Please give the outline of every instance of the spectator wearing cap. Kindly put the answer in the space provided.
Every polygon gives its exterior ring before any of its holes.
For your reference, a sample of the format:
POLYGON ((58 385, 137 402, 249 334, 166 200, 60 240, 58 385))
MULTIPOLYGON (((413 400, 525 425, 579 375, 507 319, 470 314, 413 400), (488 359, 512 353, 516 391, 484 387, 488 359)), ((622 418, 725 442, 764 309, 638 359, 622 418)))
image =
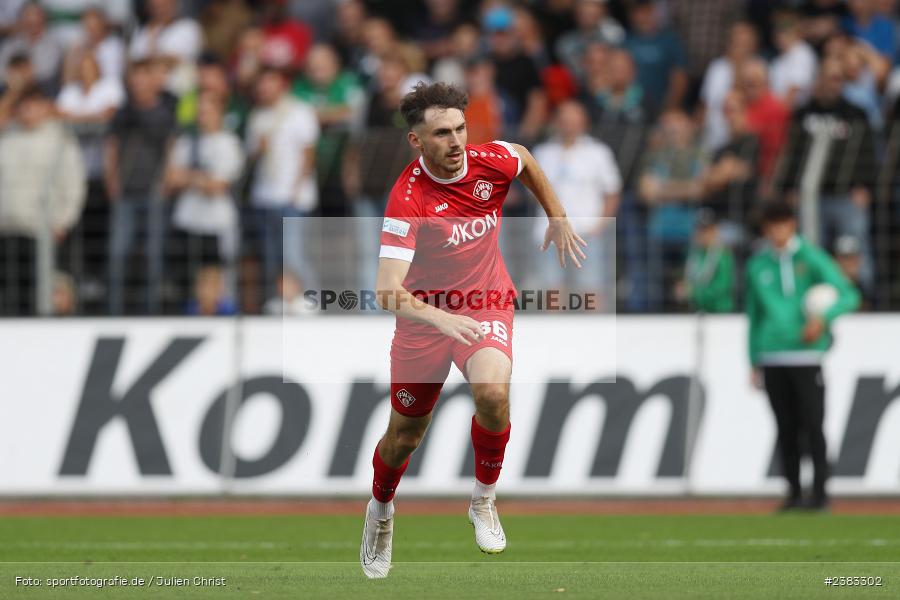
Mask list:
POLYGON ((874 306, 874 300, 871 288, 863 283, 862 277, 863 257, 859 240, 851 235, 845 235, 837 238, 834 244, 834 258, 843 275, 856 287, 860 294, 860 302, 859 311, 871 311, 874 306))
POLYGON ((10 128, 0 135, 0 252, 0 311, 7 315, 31 315, 36 311, 37 267, 39 252, 50 252, 53 243, 62 244, 79 218, 85 197, 85 178, 83 161, 77 142, 56 119, 52 101, 37 88, 31 88, 20 95, 15 106, 16 128, 10 128), (49 237, 50 247, 38 242, 49 237))
POLYGON ((629 5, 629 32, 623 46, 633 57, 637 70, 637 79, 646 96, 648 106, 654 116, 664 109, 680 107, 687 91, 688 81, 686 67, 686 57, 681 43, 673 31, 663 27, 661 23, 656 0, 633 0, 629 5))
POLYGON ((726 52, 711 62, 705 74, 700 92, 700 103, 704 121, 703 142, 706 149, 713 151, 725 144, 728 136, 728 126, 722 110, 723 102, 736 83, 738 72, 744 63, 755 55, 758 49, 758 42, 755 28, 749 22, 736 22, 730 27, 726 52))
POLYGON ((734 311, 735 279, 735 263, 732 251, 720 238, 716 214, 705 208, 698 213, 691 245, 687 257, 682 285, 682 293, 693 310, 702 313, 726 313, 734 311))
POLYGON ((128 101, 118 110, 111 123, 104 150, 104 178, 107 195, 112 205, 108 256, 109 264, 109 314, 121 315, 126 308, 126 265, 136 242, 139 238, 144 242, 143 254, 146 261, 146 276, 143 281, 142 291, 141 311, 157 315, 161 308, 161 288, 163 273, 163 243, 165 232, 164 209, 159 192, 169 149, 175 134, 174 106, 163 93, 161 79, 155 74, 152 60, 132 62, 128 75, 128 101))
POLYGON ((49 91, 55 92, 58 88, 56 79, 59 73, 63 54, 60 46, 47 29, 47 18, 44 9, 36 2, 29 2, 22 7, 13 35, 0 45, 0 72, 5 77, 9 76, 7 71, 10 60, 15 56, 26 55, 31 62, 35 80, 49 91))
POLYGON ((546 118, 547 102, 537 66, 532 58, 523 53, 513 33, 513 12, 507 7, 498 5, 488 10, 483 17, 482 25, 488 36, 488 44, 491 58, 496 67, 497 81, 497 88, 509 102, 509 108, 505 111, 506 125, 513 137, 524 140, 534 139, 540 131, 546 118))
POLYGON ((306 224, 302 218, 311 214, 318 204, 318 196, 315 165, 315 150, 320 134, 320 128, 314 108, 291 95, 287 75, 281 70, 269 68, 261 72, 256 85, 255 106, 251 112, 247 128, 247 153, 255 163, 252 187, 250 192, 253 211, 253 229, 263 261, 264 287, 268 295, 274 293, 275 280, 285 266, 303 275, 309 281, 311 277, 302 249, 303 234, 306 224))
MULTIPOLYGON (((578 101, 566 101, 557 108, 554 123, 555 136, 534 148, 534 155, 547 175, 577 233, 587 241, 591 255, 591 262, 581 269, 560 270, 556 253, 545 252, 540 255, 539 270, 542 284, 551 288, 579 293, 592 293, 602 300, 601 310, 610 311, 614 309, 614 219, 618 212, 622 188, 622 180, 613 154, 609 147, 588 134, 589 123, 587 110, 578 101)), ((537 245, 544 240, 546 222, 536 222, 533 234, 537 245)))
POLYGON ((130 60, 153 59, 158 60, 165 66, 167 73, 166 88, 178 96, 192 88, 194 81, 194 73, 193 66, 202 49, 202 30, 193 18, 179 16, 179 0, 149 0, 147 8, 149 15, 149 21, 139 28, 132 37, 129 49, 130 60))
POLYGON ((556 43, 556 56, 575 76, 580 78, 584 75, 583 66, 583 57, 588 46, 594 43, 601 43, 608 46, 617 46, 623 43, 625 39, 625 31, 615 19, 607 14, 607 0, 576 0, 574 13, 576 29, 560 36, 556 43))
POLYGON ((776 181, 776 189, 787 191, 788 197, 800 198, 800 192, 805 192, 800 201, 816 204, 801 206, 801 221, 807 229, 818 230, 819 239, 826 247, 838 236, 851 235, 860 241, 863 255, 862 279, 868 287, 873 281, 872 260, 870 237, 871 204, 877 169, 874 136, 865 112, 843 98, 844 74, 842 63, 833 58, 822 63, 813 97, 792 116, 783 162, 776 181), (818 213, 818 223, 802 222, 802 218, 811 218, 812 213, 818 213))
POLYGON ((815 81, 817 66, 817 60, 814 50, 802 37, 802 24, 798 14, 792 11, 781 11, 773 17, 774 41, 778 54, 771 64, 770 73, 771 90, 789 107, 793 108, 802 105, 808 100, 815 81))

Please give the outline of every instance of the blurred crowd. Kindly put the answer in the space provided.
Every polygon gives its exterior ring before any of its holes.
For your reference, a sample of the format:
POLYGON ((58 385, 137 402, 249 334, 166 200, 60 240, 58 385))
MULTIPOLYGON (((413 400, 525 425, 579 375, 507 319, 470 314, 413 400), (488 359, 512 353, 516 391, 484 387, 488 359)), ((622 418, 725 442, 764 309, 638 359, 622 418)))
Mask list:
MULTIPOLYGON (((510 264, 515 280, 607 292, 609 305, 632 312, 696 309, 724 313, 740 306, 740 267, 753 248, 760 205, 784 197, 797 205, 804 232, 835 254, 872 309, 900 308, 896 263, 897 182, 900 21, 894 0, 165 0, 3 0, 0 14, 0 314, 248 314, 304 311, 299 295, 324 277, 309 252, 310 218, 380 217, 396 176, 413 157, 398 110, 400 98, 418 81, 446 81, 469 91, 468 136, 473 145, 500 138, 532 147, 571 216, 581 221, 603 260, 567 281, 544 259, 512 247, 510 264)), ((506 217, 540 216, 518 187, 504 208, 506 217)), ((378 230, 348 235, 363 255, 375 251, 378 230)), ((531 225, 509 245, 534 246, 531 225)))

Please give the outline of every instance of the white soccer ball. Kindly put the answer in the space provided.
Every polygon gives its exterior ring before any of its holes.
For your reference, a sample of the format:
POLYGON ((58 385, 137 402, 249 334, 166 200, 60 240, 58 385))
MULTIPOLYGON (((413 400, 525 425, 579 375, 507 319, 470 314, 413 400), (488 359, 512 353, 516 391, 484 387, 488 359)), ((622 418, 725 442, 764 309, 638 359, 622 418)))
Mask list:
POLYGON ((804 309, 807 316, 814 317, 821 317, 838 301, 838 291, 832 284, 822 283, 812 286, 806 293, 804 297, 804 309))

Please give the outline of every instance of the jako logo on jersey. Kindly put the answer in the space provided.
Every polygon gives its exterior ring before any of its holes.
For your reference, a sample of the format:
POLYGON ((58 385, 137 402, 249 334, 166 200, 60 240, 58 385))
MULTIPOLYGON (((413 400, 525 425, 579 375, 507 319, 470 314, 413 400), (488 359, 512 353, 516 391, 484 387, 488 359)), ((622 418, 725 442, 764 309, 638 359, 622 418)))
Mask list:
POLYGON ((416 401, 415 397, 411 394, 405 389, 400 389, 396 394, 397 399, 406 407, 410 406, 416 401))
POLYGON ((479 180, 476 184, 473 191, 473 195, 478 199, 484 201, 489 199, 493 189, 493 184, 489 182, 483 180, 479 180))
POLYGON ((463 224, 454 224, 452 233, 444 247, 457 246, 461 243, 479 238, 492 229, 497 226, 497 212, 495 209, 491 214, 463 224))
POLYGON ((448 207, 448 203, 442 203, 442 204, 435 206, 434 209, 436 213, 447 209, 448 207))

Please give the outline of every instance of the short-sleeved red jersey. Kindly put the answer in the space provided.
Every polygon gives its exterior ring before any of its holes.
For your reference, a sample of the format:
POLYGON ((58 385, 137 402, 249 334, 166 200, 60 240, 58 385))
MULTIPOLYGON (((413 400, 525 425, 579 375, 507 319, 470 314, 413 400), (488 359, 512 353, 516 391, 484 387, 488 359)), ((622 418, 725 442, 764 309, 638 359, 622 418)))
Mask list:
POLYGON ((502 207, 512 181, 522 170, 522 160, 510 144, 500 141, 465 147, 463 172, 451 179, 441 179, 429 172, 421 158, 408 166, 400 176, 389 197, 382 228, 380 257, 399 259, 412 262, 403 286, 422 299, 452 312, 469 313, 478 312, 480 299, 497 308, 494 299, 500 298, 509 305, 515 297, 515 291, 499 249, 499 232, 502 221, 502 207), (459 307, 450 294, 468 298, 459 307))

